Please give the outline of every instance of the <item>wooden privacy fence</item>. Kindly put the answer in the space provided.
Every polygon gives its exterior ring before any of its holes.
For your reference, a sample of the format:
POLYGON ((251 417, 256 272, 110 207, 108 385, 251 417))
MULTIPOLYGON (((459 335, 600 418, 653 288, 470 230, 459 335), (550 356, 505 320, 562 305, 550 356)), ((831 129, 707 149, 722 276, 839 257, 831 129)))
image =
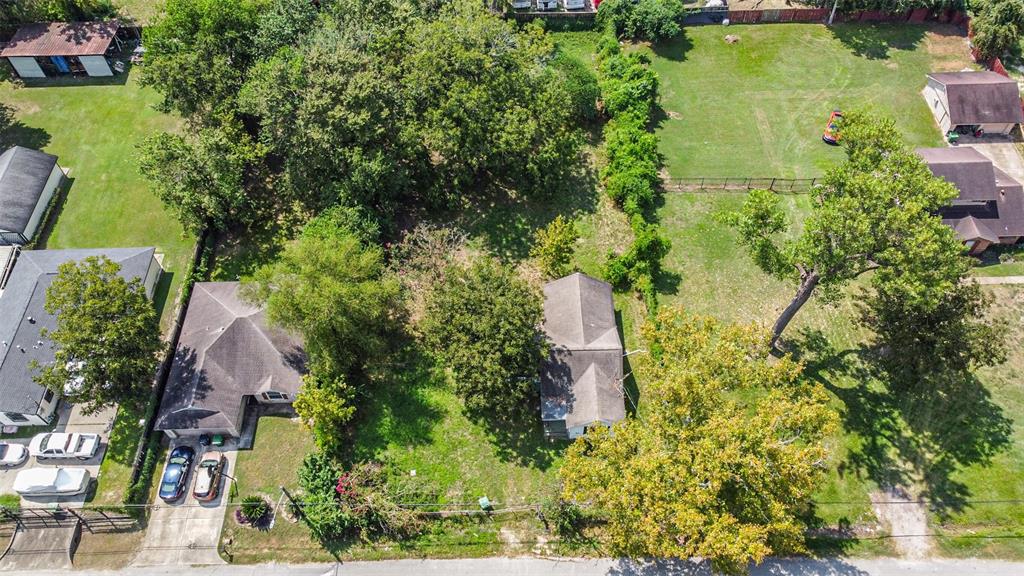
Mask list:
POLYGON ((709 192, 719 191, 726 192, 744 192, 757 189, 763 189, 785 194, 801 194, 808 193, 821 182, 819 178, 756 178, 748 177, 702 178, 672 178, 664 179, 662 183, 664 190, 669 192, 678 191, 709 192))

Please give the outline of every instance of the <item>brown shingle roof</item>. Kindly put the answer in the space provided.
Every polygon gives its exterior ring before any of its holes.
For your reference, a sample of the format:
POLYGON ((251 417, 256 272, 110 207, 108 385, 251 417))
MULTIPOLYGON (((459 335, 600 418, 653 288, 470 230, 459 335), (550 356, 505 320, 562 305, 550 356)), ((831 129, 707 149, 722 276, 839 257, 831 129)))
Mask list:
POLYGON ((22 56, 26 57, 103 55, 114 38, 120 25, 117 20, 89 22, 61 22, 29 24, 21 27, 0 53, 0 57, 22 56))
POLYGON ((1020 95, 1016 81, 991 71, 975 72, 932 73, 928 75, 945 86, 946 90, 950 120, 953 125, 965 125, 995 123, 1024 123, 1024 110, 1022 110, 1020 95))

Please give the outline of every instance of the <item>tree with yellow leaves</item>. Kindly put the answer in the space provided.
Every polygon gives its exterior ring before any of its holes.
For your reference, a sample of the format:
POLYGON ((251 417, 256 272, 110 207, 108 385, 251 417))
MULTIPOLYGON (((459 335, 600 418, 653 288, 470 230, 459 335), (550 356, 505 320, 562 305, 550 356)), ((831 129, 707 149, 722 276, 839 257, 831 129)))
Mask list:
POLYGON ((710 318, 690 315, 678 307, 663 310, 641 329, 650 352, 635 368, 645 391, 638 415, 617 424, 611 431, 598 426, 570 447, 561 472, 566 499, 591 503, 607 517, 611 552, 632 557, 703 557, 711 560, 716 571, 742 574, 749 562, 759 562, 770 554, 794 553, 804 550, 803 513, 808 510, 810 496, 824 475, 827 452, 823 442, 839 425, 823 387, 800 379, 802 366, 788 356, 777 360, 768 356, 770 333, 754 325, 727 325, 710 318))

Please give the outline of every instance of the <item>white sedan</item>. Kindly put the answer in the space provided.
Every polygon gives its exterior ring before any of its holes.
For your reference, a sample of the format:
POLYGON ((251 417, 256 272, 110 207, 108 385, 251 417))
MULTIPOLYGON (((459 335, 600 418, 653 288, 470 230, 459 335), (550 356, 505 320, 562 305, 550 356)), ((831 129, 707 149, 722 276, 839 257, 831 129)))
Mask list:
POLYGON ((28 451, 25 446, 18 444, 11 444, 0 441, 0 466, 5 467, 11 467, 20 465, 27 460, 28 455, 28 451))
POLYGON ((29 453, 38 459, 76 458, 80 460, 87 460, 95 455, 99 446, 99 438, 98 434, 82 433, 43 433, 32 438, 29 445, 29 453))
POLYGON ((25 496, 63 496, 79 494, 85 492, 88 487, 90 479, 90 473, 84 468, 73 468, 55 467, 53 468, 31 468, 19 472, 15 479, 13 487, 14 491, 25 496))

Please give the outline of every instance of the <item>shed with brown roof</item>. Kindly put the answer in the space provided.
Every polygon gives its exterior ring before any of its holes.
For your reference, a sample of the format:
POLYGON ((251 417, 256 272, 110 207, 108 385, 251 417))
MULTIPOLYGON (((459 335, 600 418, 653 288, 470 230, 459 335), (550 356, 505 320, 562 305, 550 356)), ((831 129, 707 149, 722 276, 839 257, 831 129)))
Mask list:
POLYGON ((1006 134, 1010 132, 1014 126, 1024 121, 1024 113, 1017 84, 1014 80, 990 71, 966 71, 946 73, 932 73, 927 75, 927 82, 923 94, 937 122, 944 133, 962 126, 976 126, 988 133, 1006 134))
POLYGON ((958 198, 949 206, 938 211, 944 223, 952 227, 968 247, 972 254, 979 254, 993 244, 1015 244, 1024 234, 1024 186, 994 165, 991 160, 973 148, 965 146, 958 147, 922 148, 916 151, 924 160, 933 174, 946 180, 954 185, 960 193, 958 198))
POLYGON ((0 52, 0 57, 7 58, 19 76, 23 78, 39 78, 51 75, 78 72, 91 76, 111 76, 112 72, 105 55, 112 43, 116 43, 120 23, 114 19, 110 21, 34 23, 22 26, 0 52))

